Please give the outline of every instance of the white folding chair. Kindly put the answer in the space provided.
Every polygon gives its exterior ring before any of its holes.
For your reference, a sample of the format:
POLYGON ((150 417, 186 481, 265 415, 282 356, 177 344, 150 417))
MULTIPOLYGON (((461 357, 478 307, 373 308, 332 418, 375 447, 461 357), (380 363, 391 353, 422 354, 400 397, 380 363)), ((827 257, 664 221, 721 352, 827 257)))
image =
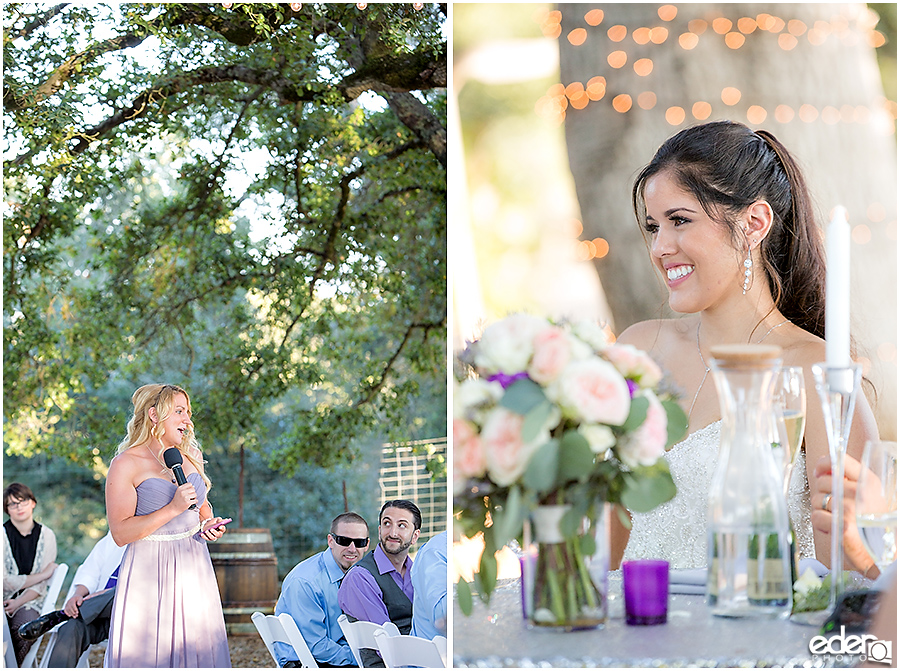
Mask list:
POLYGON ((351 622, 345 613, 338 617, 338 623, 350 647, 359 667, 364 667, 360 652, 362 648, 377 650, 378 648, 373 634, 378 631, 385 631, 388 636, 399 636, 400 632, 394 623, 389 621, 382 625, 360 620, 351 622))
POLYGON ((292 646, 299 660, 304 668, 318 668, 317 663, 292 617, 287 612, 279 615, 266 615, 260 612, 253 612, 251 618, 275 663, 277 667, 281 666, 275 651, 274 644, 280 642, 288 644, 292 646))
POLYGON ((407 635, 389 636, 385 630, 374 632, 374 638, 387 668, 415 667, 420 668, 446 668, 446 638, 441 636, 433 640, 407 635))
POLYGON ((17 663, 12 642, 7 618, 5 616, 3 619, 4 624, 3 635, 3 648, 5 668, 17 668, 17 663))
MULTIPOLYGON (((56 603, 64 581, 68 571, 68 565, 64 563, 60 563, 56 568, 48 583, 48 589, 41 607, 40 615, 45 615, 56 609, 56 603)), ((33 667, 43 636, 37 638, 23 660, 20 668, 28 668, 33 667)))

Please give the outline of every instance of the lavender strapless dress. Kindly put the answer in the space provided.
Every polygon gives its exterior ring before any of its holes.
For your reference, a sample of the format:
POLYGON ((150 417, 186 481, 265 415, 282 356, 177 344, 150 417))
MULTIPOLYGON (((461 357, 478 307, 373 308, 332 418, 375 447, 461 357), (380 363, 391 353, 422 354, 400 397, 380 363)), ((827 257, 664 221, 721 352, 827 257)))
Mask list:
MULTIPOLYGON (((226 631, 217 583, 206 542, 199 538, 199 510, 187 510, 149 536, 129 544, 121 562, 104 666, 110 668, 202 668, 231 667, 226 631)), ((137 487, 136 515, 146 515, 167 505, 173 497, 177 485, 161 478, 150 478, 137 487)), ((199 509, 206 497, 206 488, 199 474, 192 473, 187 476, 197 491, 199 509)))

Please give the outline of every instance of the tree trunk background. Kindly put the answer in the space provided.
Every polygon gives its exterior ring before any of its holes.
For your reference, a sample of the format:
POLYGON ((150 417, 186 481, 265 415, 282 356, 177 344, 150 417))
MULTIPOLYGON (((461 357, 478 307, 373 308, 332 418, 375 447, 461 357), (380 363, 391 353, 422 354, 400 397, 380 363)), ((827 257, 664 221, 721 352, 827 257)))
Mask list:
POLYGON ((630 207, 632 180, 666 138, 683 128, 704 121, 731 119, 773 132, 796 157, 804 169, 823 227, 834 205, 846 206, 855 237, 851 252, 851 320, 860 355, 872 362, 866 374, 878 391, 877 413, 883 437, 896 436, 896 325, 897 321, 896 228, 896 139, 868 34, 874 25, 864 4, 680 4, 675 19, 661 20, 656 3, 620 3, 599 5, 561 4, 560 65, 562 86, 605 76, 606 95, 579 110, 569 104, 564 119, 569 158, 584 226, 583 239, 606 238, 610 253, 594 262, 612 312, 617 334, 636 321, 673 315, 667 305, 667 291, 648 260, 647 249, 630 207), (732 21, 731 33, 740 33, 737 20, 766 13, 786 22, 779 33, 756 28, 738 49, 729 48, 711 23, 721 16, 732 21), (679 45, 679 36, 689 32, 688 22, 702 18, 709 24, 692 50, 679 45), (635 42, 635 29, 661 27, 669 31, 662 44, 635 42), (793 50, 779 47, 779 37, 801 27, 791 20, 805 24, 793 50), (624 114, 613 110, 612 99, 623 93, 630 95, 634 105, 624 114), (647 90, 656 94, 656 104, 648 111, 638 106, 638 95, 647 90), (730 107, 721 100, 725 86, 739 89, 741 100, 730 107), (675 105, 685 111, 684 121, 673 126, 666 119, 666 111, 675 105), (608 64, 609 53, 621 50, 627 54, 627 63, 617 70, 608 64), (712 110, 708 118, 698 120, 692 113, 693 104, 705 100, 712 110), (778 122, 774 113, 778 105, 787 105, 795 112, 792 121, 778 122), (652 73, 639 77, 633 66, 638 59, 652 59, 652 73), (767 112, 761 123, 748 122, 748 107, 758 105, 767 112), (819 112, 813 122, 799 120, 800 105, 811 105, 819 112), (627 36, 616 43, 607 32, 616 25, 627 27, 627 36), (819 45, 810 42, 810 28, 830 29, 819 45), (587 31, 583 44, 574 47, 568 37, 576 28, 587 31), (603 10, 603 21, 591 27, 585 17, 593 9, 603 10), (852 113, 869 115, 864 123, 852 113))

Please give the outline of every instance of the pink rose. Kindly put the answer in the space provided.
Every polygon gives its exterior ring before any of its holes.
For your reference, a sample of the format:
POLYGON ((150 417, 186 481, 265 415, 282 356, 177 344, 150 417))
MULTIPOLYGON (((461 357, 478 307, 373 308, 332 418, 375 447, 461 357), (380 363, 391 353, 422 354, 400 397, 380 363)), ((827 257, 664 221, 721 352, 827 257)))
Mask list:
POLYGON ((453 464, 454 492, 458 494, 465 489, 468 478, 483 477, 486 471, 486 461, 482 441, 475 426, 470 422, 456 418, 453 422, 453 464))
POLYGON ((566 332, 554 325, 537 333, 533 340, 534 353, 528 369, 529 377, 539 384, 545 385, 556 378, 571 358, 571 353, 569 337, 566 332))
POLYGON ((567 365, 559 377, 548 390, 548 395, 559 404, 564 414, 578 421, 621 426, 627 418, 630 410, 630 395, 626 381, 613 365, 600 359, 576 360, 567 365))
POLYGON ((618 344, 610 346, 603 351, 603 355, 618 369, 623 376, 633 379, 642 387, 655 387, 662 378, 662 371, 653 359, 644 352, 628 344, 618 344))
POLYGON ((488 417, 482 430, 481 437, 486 459, 488 473, 492 481, 501 487, 513 484, 526 470, 529 460, 537 449, 549 440, 549 430, 540 431, 534 441, 526 444, 522 440, 522 432, 523 416, 498 406, 488 417))
POLYGON ((632 434, 623 441, 618 455, 626 465, 633 468, 638 465, 651 466, 664 455, 667 438, 667 415, 660 401, 652 392, 646 390, 641 394, 648 399, 650 403, 644 423, 632 434))

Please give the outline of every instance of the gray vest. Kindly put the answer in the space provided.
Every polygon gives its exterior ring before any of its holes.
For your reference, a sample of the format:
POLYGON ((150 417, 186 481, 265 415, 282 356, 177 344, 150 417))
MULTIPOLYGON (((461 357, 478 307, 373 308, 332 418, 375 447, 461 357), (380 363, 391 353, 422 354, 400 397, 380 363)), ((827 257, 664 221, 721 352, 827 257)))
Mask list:
MULTIPOLYGON (((381 574, 376 564, 373 550, 355 565, 365 568, 373 577, 382 592, 382 599, 387 609, 390 620, 397 626, 401 634, 407 635, 411 632, 412 612, 412 603, 403 591, 397 584, 390 573, 381 574)), ((383 667, 384 663, 376 652, 362 649, 361 656, 364 666, 368 667, 377 666, 383 667)))

